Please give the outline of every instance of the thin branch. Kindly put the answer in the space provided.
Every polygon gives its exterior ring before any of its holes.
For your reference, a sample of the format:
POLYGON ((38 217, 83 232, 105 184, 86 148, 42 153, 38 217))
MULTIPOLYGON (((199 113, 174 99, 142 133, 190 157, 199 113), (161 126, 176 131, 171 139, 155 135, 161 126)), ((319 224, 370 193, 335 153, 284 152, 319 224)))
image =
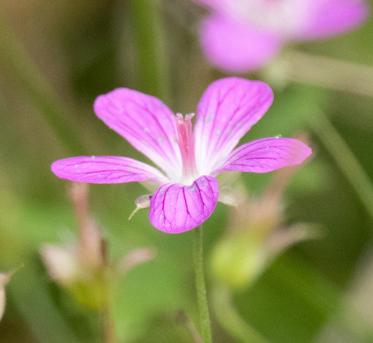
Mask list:
POLYGON ((284 54, 283 60, 284 64, 285 77, 290 80, 296 82, 303 83, 344 92, 365 96, 373 97, 373 66, 366 65, 343 61, 333 58, 327 57, 291 50, 284 54))

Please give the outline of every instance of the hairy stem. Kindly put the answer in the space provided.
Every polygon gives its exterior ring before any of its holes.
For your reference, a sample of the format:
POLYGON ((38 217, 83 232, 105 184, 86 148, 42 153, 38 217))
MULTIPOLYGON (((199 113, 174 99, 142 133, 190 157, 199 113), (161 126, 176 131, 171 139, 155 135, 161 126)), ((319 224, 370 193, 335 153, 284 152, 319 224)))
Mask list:
POLYGON ((204 267, 203 234, 203 230, 202 226, 194 230, 194 253, 195 283, 196 286, 197 302, 199 314, 200 328, 202 337, 204 343, 208 343, 212 342, 212 338, 210 317, 208 303, 204 271, 204 267))

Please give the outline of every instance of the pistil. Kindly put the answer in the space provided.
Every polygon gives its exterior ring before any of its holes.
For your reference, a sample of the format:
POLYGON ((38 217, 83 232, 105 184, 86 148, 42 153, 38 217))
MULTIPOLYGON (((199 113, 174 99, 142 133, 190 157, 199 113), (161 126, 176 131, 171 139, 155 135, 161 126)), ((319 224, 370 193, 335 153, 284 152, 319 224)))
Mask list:
POLYGON ((192 124, 192 119, 194 116, 194 114, 188 114, 184 116, 178 112, 176 115, 176 123, 178 135, 177 140, 180 150, 182 158, 183 168, 183 178, 187 180, 193 177, 196 173, 196 169, 194 149, 194 138, 192 124))

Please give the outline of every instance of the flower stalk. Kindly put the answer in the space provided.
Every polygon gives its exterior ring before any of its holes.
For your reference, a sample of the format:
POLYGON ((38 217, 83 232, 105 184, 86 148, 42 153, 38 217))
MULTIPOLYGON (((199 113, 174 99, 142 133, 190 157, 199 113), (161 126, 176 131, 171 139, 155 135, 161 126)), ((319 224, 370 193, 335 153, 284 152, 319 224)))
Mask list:
POLYGON ((70 190, 70 195, 74 210, 79 230, 79 247, 78 252, 83 266, 97 270, 99 276, 100 290, 100 309, 102 321, 102 341, 105 343, 115 343, 115 327, 112 313, 111 292, 111 265, 108 257, 107 244, 96 224, 91 218, 89 208, 89 189, 87 184, 79 183, 73 183, 70 190))
POLYGON ((89 207, 89 189, 88 184, 80 183, 72 183, 70 190, 70 198, 72 202, 78 229, 78 237, 79 253, 82 263, 92 268, 96 268, 104 267, 106 258, 105 253, 104 241, 101 233, 97 225, 91 217, 89 207))
POLYGON ((107 250, 103 248, 103 253, 104 265, 102 273, 102 311, 101 309, 102 320, 103 328, 102 326, 103 343, 116 343, 115 328, 115 324, 112 311, 111 292, 111 268, 109 260, 108 262, 107 250))
POLYGON ((197 298, 197 302, 199 315, 200 328, 202 337, 204 343, 208 343, 212 342, 211 324, 209 310, 205 278, 204 272, 203 243, 203 227, 201 226, 195 230, 194 235, 194 251, 193 251, 195 274, 195 282, 197 298))
POLYGON ((164 47, 165 43, 164 34, 162 26, 159 5, 159 1, 133 0, 130 3, 131 14, 133 23, 134 35, 137 53, 138 66, 137 71, 139 76, 139 80, 141 88, 162 98, 167 99, 169 95, 167 65, 167 58, 164 47))
POLYGON ((70 110, 60 98, 34 62, 20 42, 15 34, 9 26, 4 15, 0 15, 0 54, 1 62, 8 66, 11 70, 12 74, 23 88, 31 104, 36 108, 50 128, 61 144, 69 153, 85 153, 85 146, 81 141, 78 134, 68 118, 68 114, 70 110))
POLYGON ((365 207, 367 212, 373 219, 373 186, 366 172, 347 144, 324 113, 316 108, 317 115, 316 120, 310 121, 311 128, 319 138, 329 152, 334 158, 338 166, 353 187, 361 202, 365 207))
POLYGON ((284 63, 283 70, 285 79, 295 82, 312 85, 333 90, 347 92, 353 94, 364 96, 373 97, 373 67, 366 65, 343 61, 328 57, 305 53, 292 50, 286 53, 283 60, 278 63, 284 63))

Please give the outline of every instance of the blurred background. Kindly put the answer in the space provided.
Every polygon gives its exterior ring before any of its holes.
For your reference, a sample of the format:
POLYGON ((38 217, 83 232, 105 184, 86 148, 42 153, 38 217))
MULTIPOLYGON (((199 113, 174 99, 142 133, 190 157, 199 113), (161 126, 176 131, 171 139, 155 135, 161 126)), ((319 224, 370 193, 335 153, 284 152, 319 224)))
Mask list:
MULTIPOLYGON (((205 11, 187 0, 53 0, 0 0, 0 270, 5 272, 22 266, 6 287, 7 305, 0 327, 0 342, 100 342, 100 317, 96 311, 77 301, 72 294, 52 281, 40 257, 40 247, 46 243, 60 244, 74 238, 77 226, 67 192, 67 184, 50 173, 50 163, 59 158, 82 154, 124 155, 142 159, 123 139, 104 126, 93 114, 92 105, 96 96, 119 86, 134 88, 160 97, 176 112, 186 113, 193 112, 201 94, 210 82, 225 75, 210 66, 202 55, 197 38, 198 23, 205 11)), ((276 101, 265 117, 244 140, 274 135, 292 136, 306 134, 314 150, 314 157, 294 174, 284 196, 284 224, 311 223, 317 227, 319 238, 300 243, 276 258, 252 285, 234 293, 233 303, 240 316, 271 342, 373 342, 373 224, 372 174, 373 123, 372 119, 373 97, 359 95, 293 82, 279 82, 267 72, 243 75, 250 78, 265 78, 275 89, 276 101)), ((149 247, 157 252, 156 258, 133 269, 118 279, 113 297, 116 332, 119 342, 192 342, 182 310, 194 321, 196 314, 191 249, 192 233, 174 236, 166 235, 153 229, 147 220, 147 210, 140 212, 129 222, 128 218, 134 207, 134 199, 145 192, 139 184, 91 186, 91 207, 95 219, 103 230, 111 260, 118 259, 136 247, 149 247)), ((291 47, 311 55, 320 55, 373 68, 373 20, 369 20, 355 31, 335 38, 291 47)), ((227 230, 230 209, 219 203, 217 210, 205 226, 206 257, 208 262, 214 247, 227 230)), ((271 180, 271 175, 246 174, 240 178, 251 196, 260 196, 271 180)), ((216 342, 239 342, 226 330, 213 313, 213 324, 216 342)), ((209 267, 207 272, 209 288, 215 285, 209 267)))

